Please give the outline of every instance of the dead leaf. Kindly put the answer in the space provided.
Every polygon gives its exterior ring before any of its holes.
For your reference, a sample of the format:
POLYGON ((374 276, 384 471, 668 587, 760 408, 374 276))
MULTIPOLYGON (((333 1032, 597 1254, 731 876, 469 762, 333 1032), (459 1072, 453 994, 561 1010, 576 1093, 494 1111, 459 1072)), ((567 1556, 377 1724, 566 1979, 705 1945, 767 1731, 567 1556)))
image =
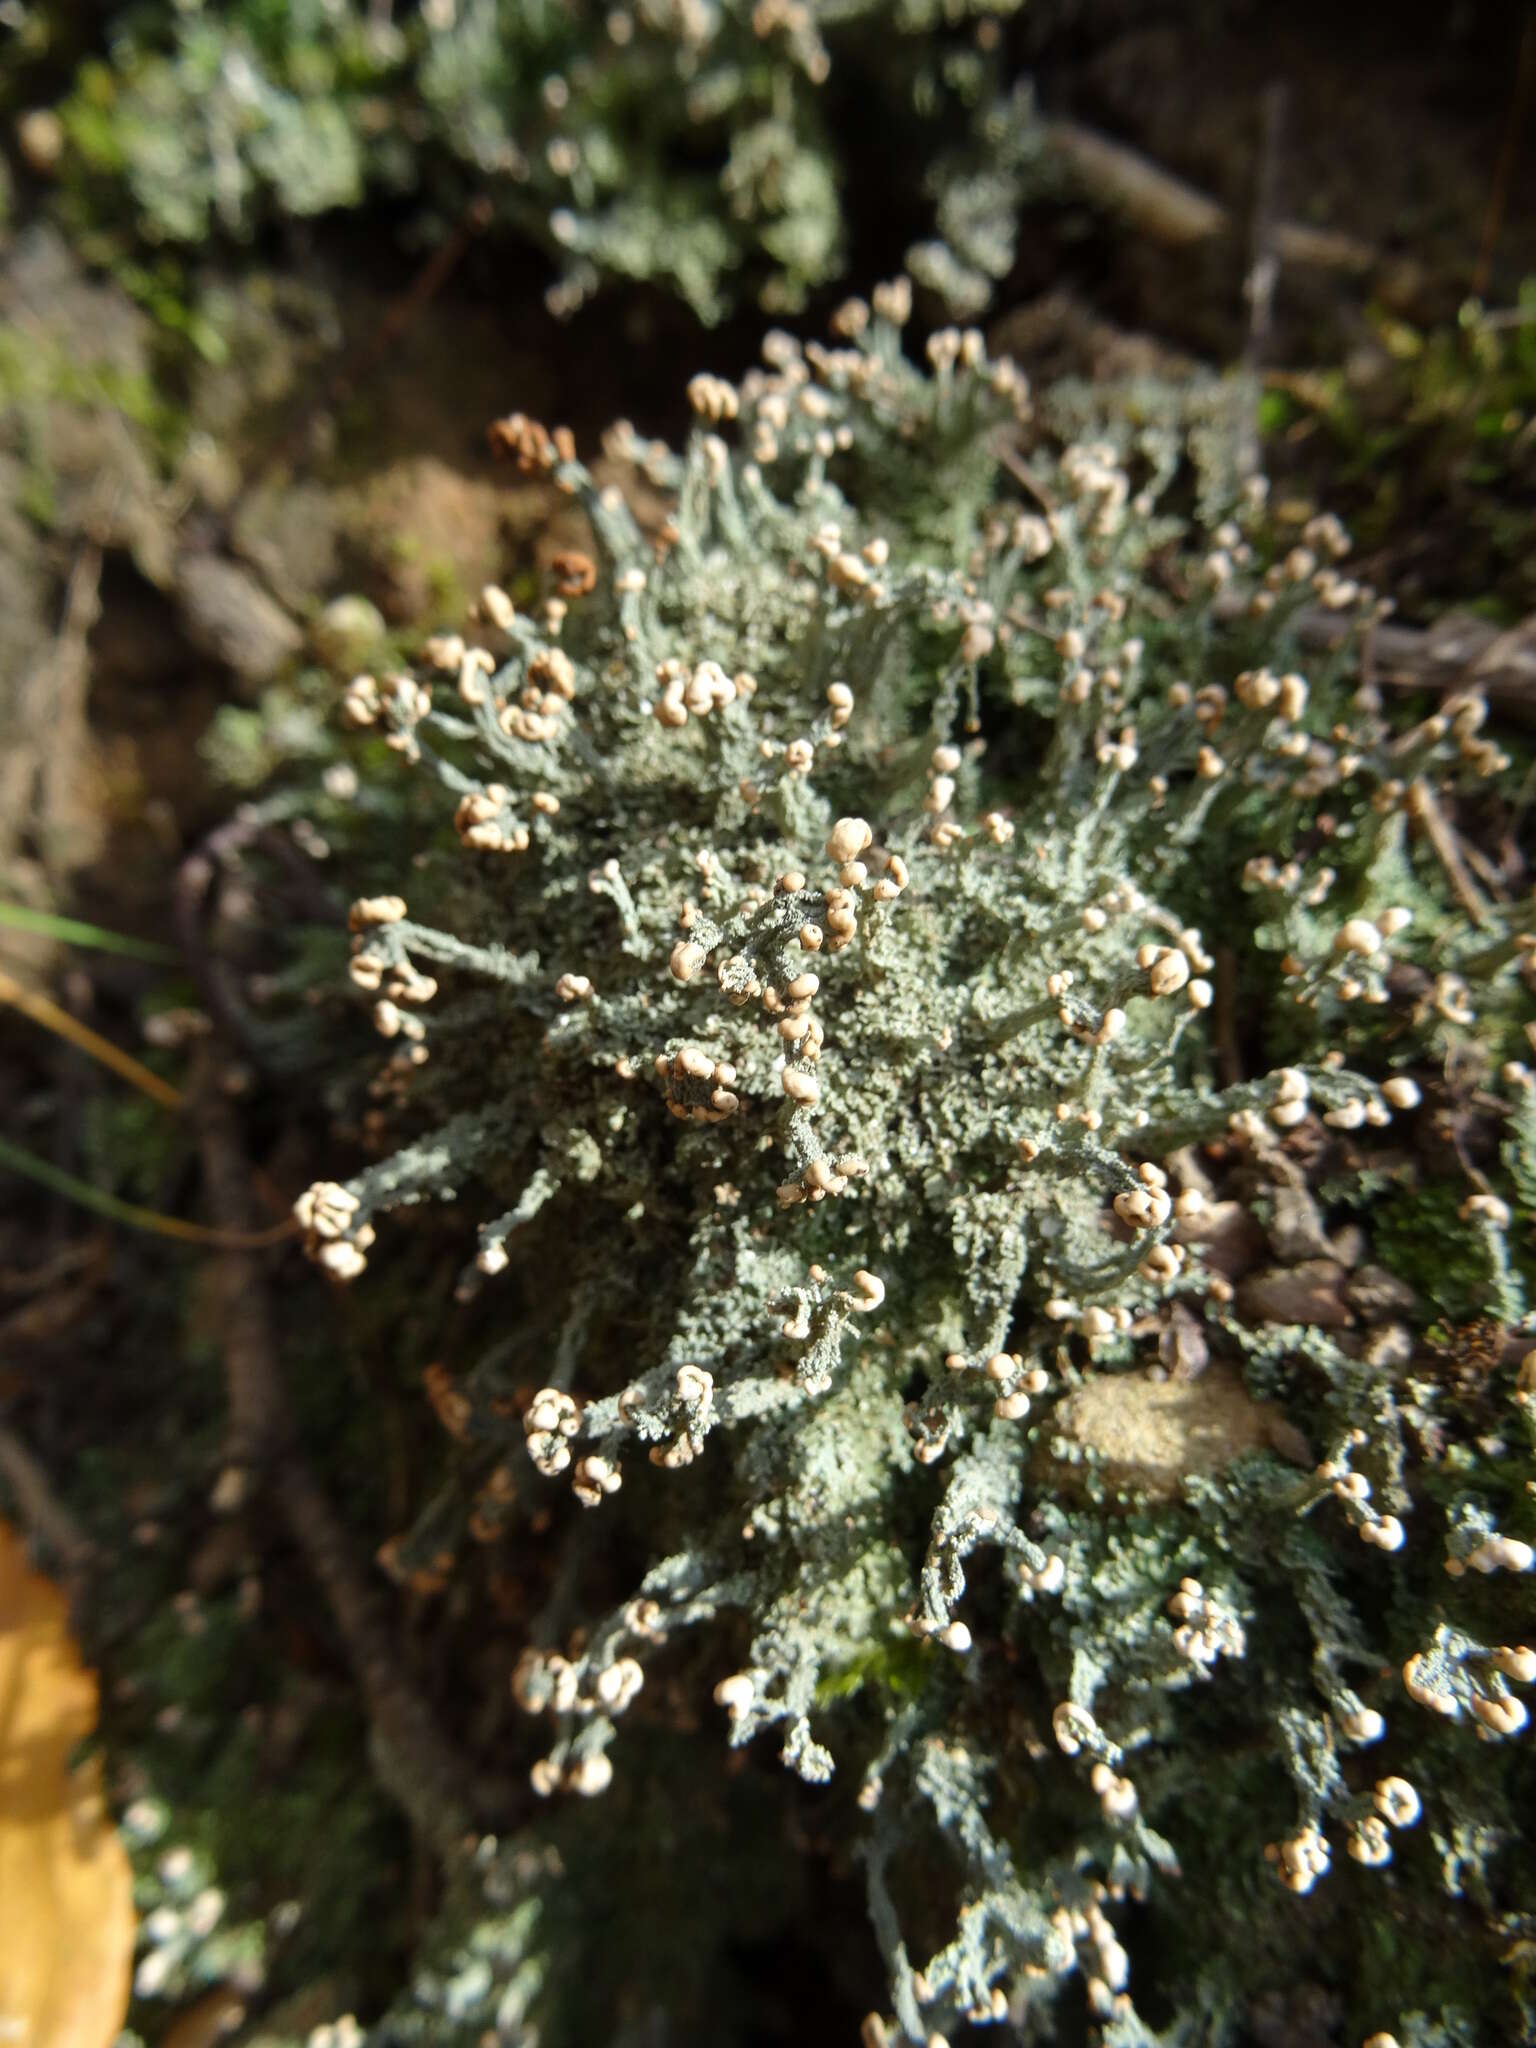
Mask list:
POLYGON ((97 1681, 83 1667, 69 1628, 65 1594, 29 1566, 20 1536, 0 1521, 0 1902, 0 2039, 10 2048, 110 2048, 128 2008, 135 1932, 131 1867, 102 1800, 97 1772, 70 1770, 71 1751, 95 1728, 97 1681))

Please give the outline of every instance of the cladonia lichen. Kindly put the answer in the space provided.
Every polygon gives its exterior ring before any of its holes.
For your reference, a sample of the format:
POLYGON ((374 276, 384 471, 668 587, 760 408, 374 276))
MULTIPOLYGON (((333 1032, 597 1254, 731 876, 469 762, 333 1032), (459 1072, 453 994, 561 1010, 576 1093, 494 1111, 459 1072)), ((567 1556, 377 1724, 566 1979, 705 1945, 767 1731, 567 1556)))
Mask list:
POLYGON ((1249 1999, 1292 1982, 1298 1939, 1364 2031, 1425 2043, 1465 2039, 1432 1959, 1356 1971, 1349 1930, 1359 1915, 1472 1915, 1490 1946, 1519 1925, 1502 1757, 1527 1720, 1533 1385, 1520 1357, 1531 1078, 1521 1059, 1534 941, 1518 908, 1468 919, 1424 830, 1427 807, 1506 768, 1474 693, 1414 720, 1389 715, 1354 651, 1382 608, 1348 566, 1349 537, 1326 515, 1288 527, 1253 476, 1208 528, 1191 518, 1187 449, 1172 433, 1116 427, 1065 446, 1032 427, 1025 380, 973 331, 934 334, 921 369, 902 347, 911 289, 901 279, 841 309, 829 348, 771 335, 749 376, 692 380, 695 428, 680 456, 616 427, 604 452, 670 508, 647 528, 559 430, 513 414, 492 431, 499 450, 581 501, 591 544, 531 611, 496 590, 412 672, 355 678, 345 707, 439 784, 461 848, 400 867, 399 893, 354 904, 351 972, 388 1044, 373 1120, 396 1148, 299 1201, 310 1254, 342 1283, 390 1261, 401 1205, 451 1198, 479 1230, 459 1291, 502 1290, 505 1342, 434 1366, 428 1391, 461 1448, 456 1488, 390 1553, 397 1572, 440 1585, 460 1541, 492 1542, 564 1506, 567 1542, 611 1515, 643 1549, 616 1604, 583 1608, 580 1546, 557 1613, 524 1647, 514 1692, 542 1733, 531 1784, 551 1800, 607 1790, 659 1669, 715 1702, 731 1744, 771 1737, 802 1780, 856 1780, 853 1822, 890 1987, 864 2038, 932 2044, 969 2020, 1039 2038, 1071 1981, 1108 2043, 1242 2039, 1249 1999), (1508 1117, 1509 1160, 1465 1143, 1451 1169, 1501 1332, 1477 1392, 1474 1454, 1461 1384, 1433 1364, 1412 1293, 1331 1223, 1316 1187, 1426 1170, 1416 1134, 1475 1074, 1485 1116, 1508 1117), (1291 626, 1302 604, 1353 622, 1340 651, 1304 674, 1291 626), (914 1950, 910 1904, 939 1894, 951 1932, 914 1950))

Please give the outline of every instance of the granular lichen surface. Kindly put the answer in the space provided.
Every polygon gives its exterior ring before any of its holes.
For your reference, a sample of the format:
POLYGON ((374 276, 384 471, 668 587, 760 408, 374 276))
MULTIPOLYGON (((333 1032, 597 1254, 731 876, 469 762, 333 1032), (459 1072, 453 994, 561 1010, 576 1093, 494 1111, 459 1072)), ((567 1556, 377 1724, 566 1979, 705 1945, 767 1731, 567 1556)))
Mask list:
MULTIPOLYGON (((398 892, 354 904, 351 973, 390 1049, 373 1091, 377 1163, 309 1190, 297 1208, 312 1256, 336 1282, 369 1287, 410 1204, 451 1199, 473 1223, 460 1292, 507 1302, 504 1342, 427 1367, 425 1391, 456 1444, 450 1484, 389 1558, 423 1592, 448 1583, 465 1553, 553 1516, 570 1559, 561 1604, 523 1646, 513 1690, 542 1737, 529 1774, 546 1811, 617 1792, 633 1727, 685 1691, 736 1746, 767 1736, 811 1786, 857 1785, 848 1820, 889 1982, 864 2038, 931 2044, 975 2023, 1043 2040, 1073 1997, 1106 2044, 1243 2039, 1257 2002, 1295 1987, 1298 1949, 1352 2028, 1428 2048, 1530 2023, 1518 1951, 1530 1866, 1517 1829, 1532 1652, 1532 1367, 1522 1363, 1529 1236, 1531 939, 1517 908, 1468 919, 1422 826, 1437 798, 1497 785, 1509 766, 1470 692, 1419 718, 1391 715, 1358 660, 1380 608, 1326 514, 1289 529, 1258 479, 1233 471, 1221 389, 1189 430, 1117 424, 1065 444, 1034 421, 1023 378, 970 331, 935 334, 921 370, 902 350, 911 293, 901 279, 841 309, 832 347, 768 337, 761 370, 689 384, 697 424, 681 456, 619 425, 603 456, 670 508, 642 529, 620 482, 598 483, 568 434, 514 413, 493 429, 500 452, 578 500, 591 532, 531 610, 496 588, 410 672, 355 677, 345 708, 437 783, 458 844, 402 859, 398 892), (1476 1401, 1436 1363, 1413 1275, 1387 1272, 1316 1191, 1422 1181, 1416 1135, 1448 1089, 1476 1087, 1499 1141, 1457 1159, 1451 1216, 1497 1344, 1476 1401), (589 1609, 582 1594, 602 1517, 622 1530, 628 1592, 589 1609), (1304 673, 1293 628, 1304 604, 1350 622, 1341 651, 1304 673), (1265 1023, 1232 1047, 1233 977, 1261 996, 1265 1023), (1426 1931, 1408 1961, 1368 1931, 1404 1919, 1426 1931), (1445 1961, 1453 1928, 1480 1964, 1445 1961)), ((560 1972, 525 1975, 539 1937, 526 1913, 474 1998, 450 1953, 422 2007, 477 2034, 505 1994, 559 2040, 560 1972)), ((476 1883, 517 1889, 490 1848, 476 1883)))

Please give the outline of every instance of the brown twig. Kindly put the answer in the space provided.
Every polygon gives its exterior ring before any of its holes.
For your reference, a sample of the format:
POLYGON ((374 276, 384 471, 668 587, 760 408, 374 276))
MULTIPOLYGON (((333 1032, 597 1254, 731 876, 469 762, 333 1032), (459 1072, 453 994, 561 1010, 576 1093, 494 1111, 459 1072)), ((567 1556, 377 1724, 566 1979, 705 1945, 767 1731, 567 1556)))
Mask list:
POLYGON ((1039 504, 1048 516, 1057 510, 1055 498, 1040 481, 1016 449, 1005 442, 998 448, 998 456, 1004 467, 1039 504))
POLYGON ((1409 813, 1422 823, 1427 837, 1449 878, 1471 921, 1480 927, 1488 921, 1489 907, 1479 892, 1462 857, 1455 833, 1445 819, 1427 782, 1421 776, 1410 785, 1408 793, 1409 813))
MULTIPOLYGON (((1450 614, 1423 630, 1388 620, 1372 627, 1370 641, 1370 680, 1378 686, 1446 691, 1473 684, 1503 710, 1527 723, 1536 720, 1536 632, 1530 622, 1506 631, 1468 614, 1450 614)), ((1307 606, 1293 621, 1301 645, 1310 653, 1334 653, 1358 632, 1358 622, 1321 606, 1307 606)), ((1222 622, 1244 616, 1247 598, 1224 593, 1213 603, 1213 615, 1222 622)))
POLYGON ((262 832, 264 821, 255 806, 242 805, 184 858, 175 875, 172 893, 173 922, 185 960, 198 986, 203 1002, 218 1028, 249 1057, 255 1058, 256 1038, 226 966, 207 945, 206 927, 215 887, 225 862, 249 846, 262 832))
POLYGON ((1471 840, 1458 839, 1459 848, 1470 869, 1480 878, 1496 901, 1509 901, 1505 878, 1496 864, 1471 840))
MULTIPOLYGON (((1044 124, 1048 143, 1094 199, 1121 214, 1148 239, 1174 246, 1188 246, 1232 235, 1233 225, 1228 209, 1127 146, 1071 120, 1053 119, 1044 124)), ((1344 233, 1313 228, 1303 223, 1280 221, 1274 227, 1274 245, 1280 260, 1287 264, 1365 273, 1375 267, 1379 257, 1373 248, 1344 233)))
MULTIPOLYGON (((1243 352, 1243 367, 1255 382, 1254 400, 1259 396, 1256 381, 1267 355, 1281 265, 1278 242, 1281 165, 1288 88, 1279 80, 1267 87, 1263 96, 1261 139, 1250 234, 1250 259, 1244 290, 1248 305, 1248 323, 1243 352)), ((1259 432, 1256 406, 1246 410, 1240 459, 1244 475, 1259 468, 1259 432)))
MULTIPOLYGON (((370 1726, 373 1762, 381 1782, 426 1840, 445 1856, 460 1847, 471 1826, 471 1775, 404 1668, 397 1636, 387 1623, 384 1598, 357 1554, 352 1538, 298 1444, 280 1375, 262 1263, 250 1253, 226 1253, 214 1262, 229 1398, 229 1457, 268 1497, 321 1588, 354 1672, 370 1726)), ((243 1229, 249 1221, 251 1176, 231 1104, 218 1085, 215 1052, 204 1049, 194 1095, 194 1108, 209 1204, 224 1228, 243 1229)))
POLYGON ((1262 103, 1262 132, 1250 237, 1250 267, 1245 287, 1249 308, 1249 320, 1244 352, 1245 364, 1251 370, 1258 370, 1266 356, 1272 324, 1274 299, 1280 272, 1278 237, 1284 135, 1289 91, 1283 81, 1275 81, 1266 88, 1262 103))
POLYGON ((103 1240, 98 1238, 75 1239, 43 1262, 25 1266, 0 1268, 0 1293, 34 1296, 51 1292, 101 1260, 103 1255, 103 1240))
POLYGON ((1217 202, 1122 143, 1072 120, 1056 119, 1045 123, 1048 146, 1093 196, 1158 241, 1179 245, 1220 237, 1230 224, 1226 210, 1217 202))
POLYGON ((46 1472, 26 1445, 7 1427, 0 1423, 0 1477, 7 1482, 22 1521, 57 1560, 75 1595, 94 1556, 94 1546, 56 1495, 46 1472))
POLYGON ((1478 315, 1476 325, 1479 330, 1487 332, 1501 332, 1532 324, 1536 319, 1536 313, 1528 304, 1483 311, 1478 315))
POLYGON ((341 923, 345 915, 345 901, 314 873, 313 865, 284 832, 268 823, 257 806, 243 805, 187 855, 176 872, 172 895, 173 923, 187 964, 196 981, 206 1007, 220 1029, 253 1063, 261 1064, 260 1044, 228 969, 208 945, 207 926, 215 890, 225 864, 258 843, 285 868, 302 897, 307 914, 319 922, 341 923))

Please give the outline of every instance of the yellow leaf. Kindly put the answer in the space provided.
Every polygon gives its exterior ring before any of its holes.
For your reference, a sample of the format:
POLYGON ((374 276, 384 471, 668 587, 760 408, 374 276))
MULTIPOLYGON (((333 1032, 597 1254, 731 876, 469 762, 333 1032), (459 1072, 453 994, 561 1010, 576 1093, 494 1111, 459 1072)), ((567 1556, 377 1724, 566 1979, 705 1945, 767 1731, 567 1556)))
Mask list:
POLYGON ((5 2048, 108 2048, 121 2028, 128 2007, 135 1930, 131 1870, 124 1848, 107 1816, 95 1772, 69 1768, 70 1751, 95 1728, 97 1681, 84 1669, 68 1627, 67 1601, 58 1588, 30 1568, 18 1534, 0 1521, 0 2043, 5 2048))

